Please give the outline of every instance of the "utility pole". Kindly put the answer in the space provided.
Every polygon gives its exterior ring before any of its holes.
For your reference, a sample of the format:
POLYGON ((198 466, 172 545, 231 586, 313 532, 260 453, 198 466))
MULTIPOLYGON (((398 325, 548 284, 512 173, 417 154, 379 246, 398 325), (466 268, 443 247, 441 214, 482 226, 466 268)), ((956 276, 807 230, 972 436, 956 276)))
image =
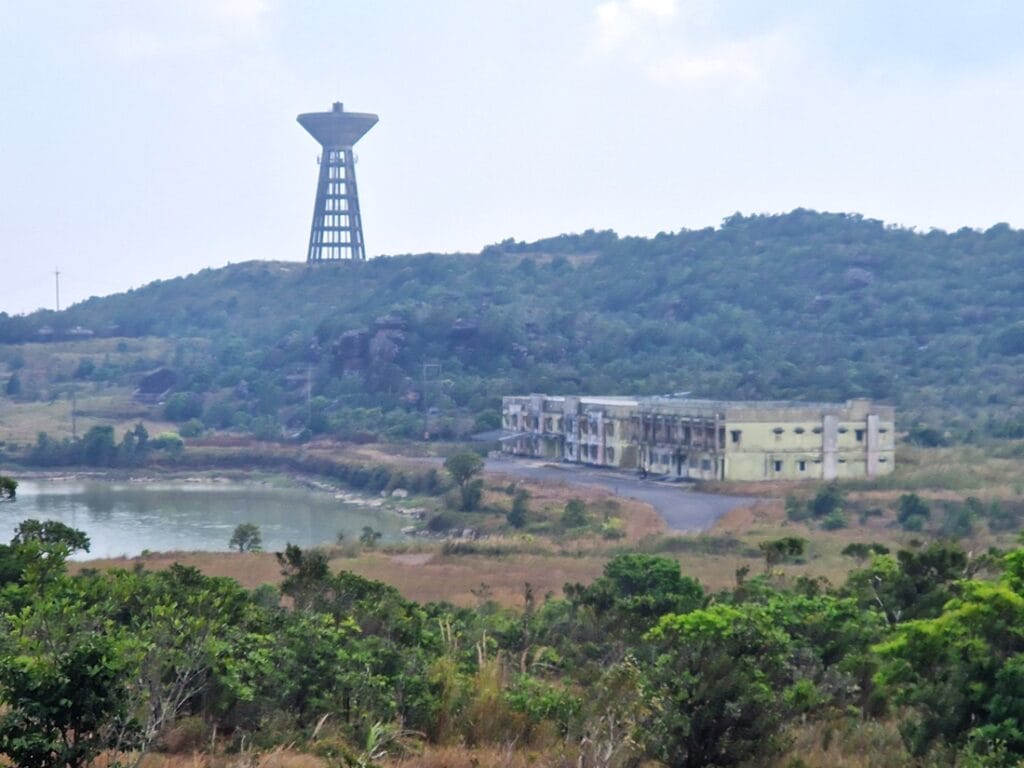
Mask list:
POLYGON ((59 279, 60 273, 58 268, 55 268, 54 273, 55 277, 56 297, 56 311, 59 312, 60 310, 60 284, 59 279))
POLYGON ((311 396, 312 388, 311 378, 312 376, 312 365, 308 363, 307 368, 306 395, 307 417, 307 428, 311 429, 312 413, 311 403, 312 395, 311 396))
POLYGON ((77 387, 72 387, 71 395, 72 399, 71 417, 72 429, 72 437, 73 441, 77 440, 77 387))
POLYGON ((434 382, 440 379, 441 371, 441 365, 437 363, 424 363, 422 370, 422 395, 421 399, 422 403, 424 418, 423 432, 425 441, 430 440, 429 423, 429 412, 427 395, 428 389, 429 378, 432 374, 434 382))

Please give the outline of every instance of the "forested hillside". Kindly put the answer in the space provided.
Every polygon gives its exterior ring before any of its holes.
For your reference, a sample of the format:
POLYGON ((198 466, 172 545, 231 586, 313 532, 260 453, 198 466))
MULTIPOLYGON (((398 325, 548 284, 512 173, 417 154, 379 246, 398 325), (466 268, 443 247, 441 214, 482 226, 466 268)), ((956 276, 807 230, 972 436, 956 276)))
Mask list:
MULTIPOLYGON (((988 230, 920 233, 852 215, 797 210, 781 216, 731 216, 719 227, 635 239, 594 231, 528 243, 505 241, 476 254, 399 256, 312 268, 297 263, 251 262, 157 283, 120 295, 91 299, 62 312, 0 318, 0 344, 71 338, 72 328, 117 337, 163 336, 179 340, 173 359, 148 361, 171 369, 184 411, 211 426, 248 428, 257 414, 259 430, 274 433, 281 428, 347 436, 358 430, 396 437, 419 432, 422 408, 436 409, 443 429, 454 432, 495 426, 500 395, 527 391, 653 394, 685 390, 707 397, 835 400, 868 395, 897 405, 903 428, 923 423, 954 439, 1024 433, 1018 406, 1024 375, 1024 232, 1000 224, 988 230)), ((80 379, 138 380, 145 371, 113 369, 91 359, 80 379)), ((46 396, 44 383, 20 388, 19 397, 46 396)), ((9 348, 7 378, 18 373, 9 348)))

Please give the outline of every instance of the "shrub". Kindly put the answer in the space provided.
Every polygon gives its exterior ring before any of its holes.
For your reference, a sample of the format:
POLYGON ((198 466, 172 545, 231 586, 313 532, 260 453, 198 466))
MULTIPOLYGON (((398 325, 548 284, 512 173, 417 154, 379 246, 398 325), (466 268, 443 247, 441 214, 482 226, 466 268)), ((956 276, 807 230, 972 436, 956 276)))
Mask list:
POLYGON ((787 519, 794 522, 801 522, 807 520, 810 516, 810 511, 807 505, 795 496, 791 494, 786 496, 785 501, 785 511, 787 519))
POLYGON ((848 521, 844 513, 839 510, 835 510, 827 515, 821 522, 821 527, 825 530, 836 530, 848 527, 848 521))
POLYGON ((192 418, 194 419, 190 419, 180 426, 178 432, 180 436, 190 438, 200 436, 204 430, 204 423, 198 419, 192 418))
POLYGON ((901 495, 897 511, 897 521, 904 530, 911 531, 921 531, 931 515, 931 511, 929 507, 916 493, 901 495))

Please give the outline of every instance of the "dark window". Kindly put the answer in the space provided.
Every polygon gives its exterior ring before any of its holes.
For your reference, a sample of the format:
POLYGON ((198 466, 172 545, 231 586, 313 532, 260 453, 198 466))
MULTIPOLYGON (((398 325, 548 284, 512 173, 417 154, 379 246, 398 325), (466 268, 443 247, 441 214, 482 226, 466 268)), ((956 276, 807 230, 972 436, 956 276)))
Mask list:
POLYGON ((798 469, 802 472, 806 470, 806 461, 804 460, 799 460, 798 463, 798 469))
POLYGON ((731 430, 730 434, 732 443, 735 444, 739 444, 741 439, 742 434, 741 430, 731 430))
POLYGON ((803 427, 798 426, 793 431, 797 434, 804 434, 805 430, 803 427))
POLYGON ((610 463, 614 462, 615 458, 615 451, 613 447, 608 447, 605 452, 606 456, 606 462, 610 463))
POLYGON ((774 463, 774 471, 778 472, 782 472, 783 462, 780 460, 775 460, 774 463))
POLYGON ((857 442, 863 442, 864 438, 864 430, 862 429, 855 430, 855 435, 857 442))

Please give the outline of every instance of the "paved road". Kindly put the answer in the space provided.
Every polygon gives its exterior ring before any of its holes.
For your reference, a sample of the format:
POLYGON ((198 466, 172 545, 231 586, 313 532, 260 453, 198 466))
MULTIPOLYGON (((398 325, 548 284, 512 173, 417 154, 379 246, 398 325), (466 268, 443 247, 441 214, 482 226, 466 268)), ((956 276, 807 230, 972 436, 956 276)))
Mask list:
POLYGON ((666 521, 670 530, 676 531, 693 532, 707 529, 720 517, 732 509, 753 503, 751 498, 697 492, 685 484, 673 484, 640 479, 635 476, 589 468, 567 467, 535 461, 515 459, 488 459, 485 468, 491 472, 537 480, 566 483, 571 485, 603 487, 625 497, 634 498, 651 504, 666 521))

